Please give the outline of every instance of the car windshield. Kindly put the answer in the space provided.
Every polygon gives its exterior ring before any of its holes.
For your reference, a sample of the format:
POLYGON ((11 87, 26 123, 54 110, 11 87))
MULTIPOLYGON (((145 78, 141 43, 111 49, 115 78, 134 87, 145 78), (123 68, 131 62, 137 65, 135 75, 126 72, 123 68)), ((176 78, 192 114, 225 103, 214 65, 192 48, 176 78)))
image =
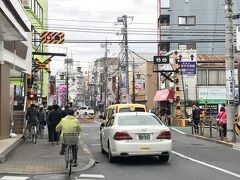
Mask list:
POLYGON ((125 115, 127 116, 123 115, 125 116, 119 116, 118 121, 118 125, 121 126, 130 126, 147 125, 162 125, 162 123, 156 116, 150 115, 125 115))
POLYGON ((126 108, 120 108, 119 112, 145 112, 145 109, 144 108, 134 107, 134 108, 132 108, 132 109, 130 107, 126 107, 126 108), (131 109, 131 110, 130 110, 131 109))

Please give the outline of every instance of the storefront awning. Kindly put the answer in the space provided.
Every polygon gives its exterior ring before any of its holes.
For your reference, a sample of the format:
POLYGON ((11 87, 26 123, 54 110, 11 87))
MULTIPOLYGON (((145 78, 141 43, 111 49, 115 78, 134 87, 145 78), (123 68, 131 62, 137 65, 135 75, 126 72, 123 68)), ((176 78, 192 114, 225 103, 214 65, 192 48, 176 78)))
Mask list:
POLYGON ((171 89, 162 89, 157 91, 154 97, 153 101, 168 101, 170 99, 174 99, 174 92, 173 88, 171 89))

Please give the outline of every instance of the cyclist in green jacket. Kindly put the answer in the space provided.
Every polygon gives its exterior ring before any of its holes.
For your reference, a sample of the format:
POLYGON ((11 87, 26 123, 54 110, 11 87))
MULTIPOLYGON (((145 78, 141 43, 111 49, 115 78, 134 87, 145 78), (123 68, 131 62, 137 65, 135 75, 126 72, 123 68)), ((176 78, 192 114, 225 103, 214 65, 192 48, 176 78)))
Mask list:
MULTIPOLYGON (((68 109, 67 112, 67 116, 63 117, 57 126, 56 127, 56 131, 59 132, 61 131, 60 139, 62 143, 60 154, 60 155, 64 155, 65 148, 66 146, 64 145, 63 136, 64 133, 73 133, 80 132, 81 128, 80 129, 80 124, 77 118, 73 116, 74 114, 74 110, 72 109, 68 109)), ((73 145, 72 147, 73 155, 75 162, 73 163, 73 167, 76 167, 77 165, 77 145, 73 145)))

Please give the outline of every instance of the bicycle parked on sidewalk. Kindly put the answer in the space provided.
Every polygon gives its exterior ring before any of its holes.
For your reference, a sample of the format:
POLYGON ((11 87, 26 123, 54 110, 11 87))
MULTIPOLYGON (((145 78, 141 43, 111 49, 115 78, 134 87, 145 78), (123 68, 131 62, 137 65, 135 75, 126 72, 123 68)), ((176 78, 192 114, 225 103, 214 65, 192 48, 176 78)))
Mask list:
POLYGON ((73 147, 76 146, 77 146, 79 137, 79 133, 64 133, 63 136, 65 148, 65 154, 66 170, 68 167, 69 172, 69 176, 71 176, 72 169, 73 165, 75 158, 74 160, 73 147))

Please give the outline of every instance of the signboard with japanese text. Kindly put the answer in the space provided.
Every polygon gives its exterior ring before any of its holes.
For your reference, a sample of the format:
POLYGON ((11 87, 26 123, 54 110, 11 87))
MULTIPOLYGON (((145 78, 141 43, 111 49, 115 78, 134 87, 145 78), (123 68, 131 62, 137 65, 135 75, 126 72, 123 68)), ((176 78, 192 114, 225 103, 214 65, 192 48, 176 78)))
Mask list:
POLYGON ((179 54, 179 59, 178 61, 180 74, 181 72, 184 75, 188 75, 186 76, 192 75, 196 75, 196 70, 197 64, 196 59, 197 55, 196 50, 183 50, 181 51, 180 49, 179 54))
POLYGON ((226 97, 226 88, 222 86, 223 87, 219 87, 215 86, 217 87, 198 87, 198 102, 201 103, 206 104, 204 103, 217 104, 225 103, 226 97))
POLYGON ((179 62, 179 67, 180 73, 182 73, 184 75, 196 75, 196 62, 179 62))

